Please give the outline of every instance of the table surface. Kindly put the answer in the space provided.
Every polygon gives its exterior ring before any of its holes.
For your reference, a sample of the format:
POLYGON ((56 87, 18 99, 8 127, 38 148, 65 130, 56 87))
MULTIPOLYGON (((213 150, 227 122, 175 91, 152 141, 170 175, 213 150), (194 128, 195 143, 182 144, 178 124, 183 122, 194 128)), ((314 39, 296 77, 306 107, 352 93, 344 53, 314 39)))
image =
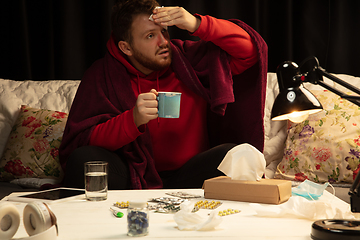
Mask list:
MULTIPOLYGON (((257 216, 256 211, 252 208, 250 203, 233 201, 220 200, 223 204, 214 211, 216 211, 230 208, 242 210, 240 213, 222 217, 222 222, 215 230, 209 231, 180 231, 174 219, 174 214, 169 214, 150 212, 150 219, 149 234, 141 238, 146 239, 215 239, 248 239, 252 240, 259 239, 263 240, 266 239, 296 239, 307 240, 311 239, 310 234, 313 220, 290 217, 276 217, 270 218, 257 216)), ((165 193, 180 191, 204 196, 202 189, 168 190, 145 190, 109 191, 108 200, 97 202, 92 202, 86 201, 84 195, 68 201, 49 205, 57 218, 59 233, 58 239, 116 239, 133 238, 127 236, 127 223, 126 215, 122 218, 115 218, 109 209, 115 202, 134 200, 148 200, 153 198, 169 196, 165 193)), ((330 197, 335 199, 334 204, 348 208, 348 204, 325 191, 323 197, 330 197)), ((24 237, 27 236, 21 220, 21 224, 14 238, 24 237)), ((27 203, 12 202, 21 213, 27 203)), ((205 218, 206 218, 210 210, 201 209, 196 213, 205 218)), ((6 201, 6 197, 0 201, 6 201)), ((124 215, 127 211, 123 209, 124 215)), ((194 202, 201 200, 197 199, 194 202)))

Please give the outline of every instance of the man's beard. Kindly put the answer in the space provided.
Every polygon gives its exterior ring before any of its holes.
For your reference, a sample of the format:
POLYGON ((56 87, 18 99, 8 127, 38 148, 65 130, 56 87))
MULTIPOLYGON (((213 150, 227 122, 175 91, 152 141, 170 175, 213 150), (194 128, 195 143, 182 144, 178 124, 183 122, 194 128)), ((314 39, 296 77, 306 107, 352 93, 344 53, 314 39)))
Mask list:
POLYGON ((155 61, 155 57, 154 59, 150 59, 150 58, 144 55, 139 51, 135 48, 131 48, 133 49, 133 56, 136 61, 146 68, 154 71, 158 71, 170 66, 172 57, 172 54, 170 46, 165 46, 167 47, 162 47, 157 51, 155 56, 161 51, 166 48, 167 48, 169 52, 169 56, 165 58, 169 60, 162 63, 158 62, 160 61, 155 61))

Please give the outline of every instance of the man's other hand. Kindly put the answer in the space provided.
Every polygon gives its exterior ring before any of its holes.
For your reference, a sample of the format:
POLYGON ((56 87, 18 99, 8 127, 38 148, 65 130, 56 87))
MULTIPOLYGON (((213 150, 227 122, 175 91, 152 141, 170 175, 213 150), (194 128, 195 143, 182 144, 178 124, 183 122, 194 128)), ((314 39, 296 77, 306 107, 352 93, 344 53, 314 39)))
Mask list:
POLYGON ((144 124, 146 124, 151 120, 156 119, 158 116, 158 102, 156 98, 157 94, 156 90, 152 89, 150 92, 146 93, 139 94, 133 112, 134 121, 136 126, 138 127, 144 124))

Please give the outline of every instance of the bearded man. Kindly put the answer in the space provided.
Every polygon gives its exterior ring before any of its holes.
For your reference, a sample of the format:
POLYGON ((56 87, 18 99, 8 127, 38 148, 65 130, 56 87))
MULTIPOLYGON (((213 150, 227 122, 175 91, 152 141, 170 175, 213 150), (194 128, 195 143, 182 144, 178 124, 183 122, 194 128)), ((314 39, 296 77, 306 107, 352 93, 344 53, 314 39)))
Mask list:
POLYGON ((262 151, 264 143, 264 130, 263 121, 267 66, 267 46, 261 37, 250 27, 239 20, 225 20, 197 14, 193 15, 181 7, 162 7, 154 0, 123 0, 116 3, 113 8, 112 18, 112 34, 107 44, 107 52, 105 57, 97 61, 85 72, 70 111, 60 150, 60 160, 65 172, 64 187, 84 188, 84 162, 95 160, 103 160, 109 162, 109 189, 195 188, 200 188, 205 180, 222 174, 217 168, 227 152, 237 144, 248 142, 262 151), (158 118, 158 105, 157 96, 159 91, 181 92, 180 118, 158 118), (170 40, 168 27, 177 27, 202 40, 196 41, 170 40))

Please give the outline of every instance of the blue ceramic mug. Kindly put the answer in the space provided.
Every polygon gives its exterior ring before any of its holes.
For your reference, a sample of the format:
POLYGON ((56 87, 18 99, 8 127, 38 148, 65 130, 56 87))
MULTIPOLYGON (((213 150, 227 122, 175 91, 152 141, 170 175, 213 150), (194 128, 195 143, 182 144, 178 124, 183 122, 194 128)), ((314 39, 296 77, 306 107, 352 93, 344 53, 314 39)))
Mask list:
POLYGON ((180 107, 181 93, 177 92, 158 92, 157 101, 158 99, 158 116, 161 118, 179 118, 180 114, 180 107))

